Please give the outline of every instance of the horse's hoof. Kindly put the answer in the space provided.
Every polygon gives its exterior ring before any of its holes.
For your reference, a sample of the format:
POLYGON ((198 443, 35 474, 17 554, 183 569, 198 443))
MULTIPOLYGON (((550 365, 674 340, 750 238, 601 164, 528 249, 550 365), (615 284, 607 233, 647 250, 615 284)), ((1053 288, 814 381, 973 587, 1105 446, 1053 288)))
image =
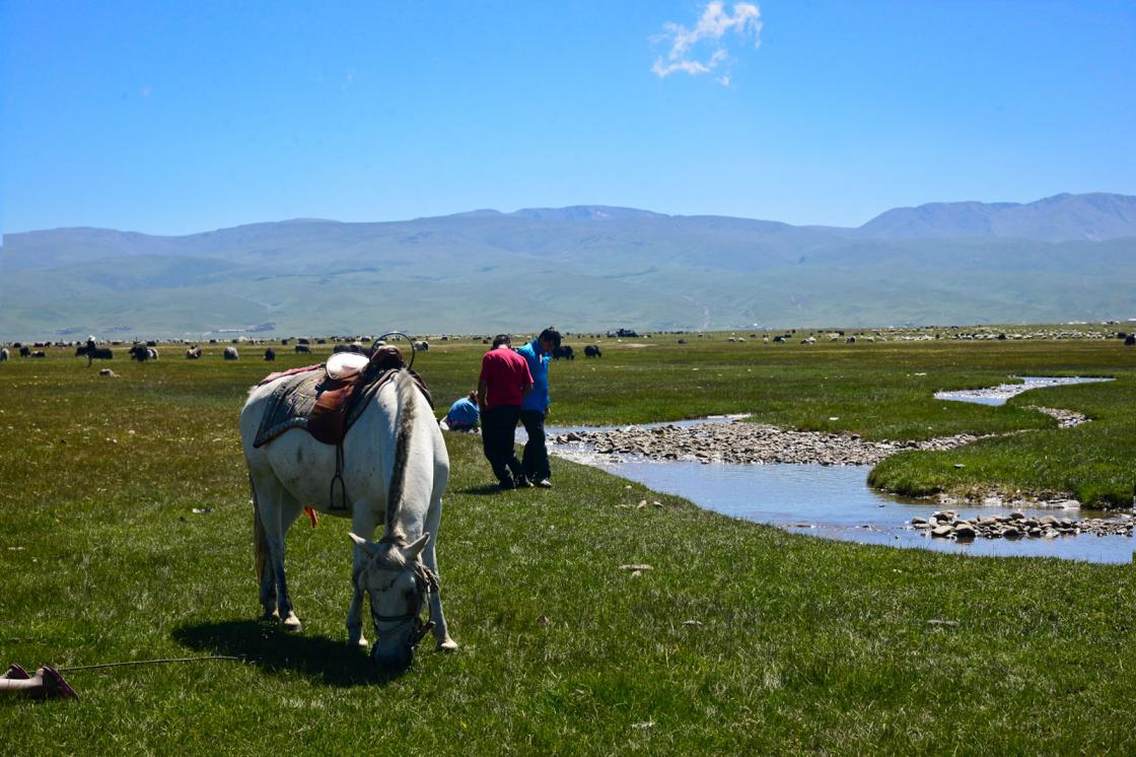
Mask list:
POLYGON ((295 614, 294 612, 290 612, 287 617, 283 622, 284 629, 289 632, 301 632, 303 627, 299 618, 295 614))
POLYGON ((261 622, 279 622, 280 618, 278 610, 265 610, 260 619, 261 622))
POLYGON ((368 648, 368 642, 365 637, 360 637, 357 643, 358 647, 364 649, 368 648))
POLYGON ((457 650, 459 646, 452 638, 447 638, 443 641, 438 643, 437 648, 438 651, 449 652, 457 650))

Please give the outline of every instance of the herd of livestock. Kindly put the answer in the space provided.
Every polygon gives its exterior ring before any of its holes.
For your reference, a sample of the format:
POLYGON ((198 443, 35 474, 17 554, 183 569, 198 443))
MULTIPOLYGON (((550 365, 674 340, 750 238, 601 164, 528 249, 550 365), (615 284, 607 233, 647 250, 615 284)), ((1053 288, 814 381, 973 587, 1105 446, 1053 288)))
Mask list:
MULTIPOLYGON (((114 341, 106 345, 100 345, 92 338, 85 343, 65 342, 37 342, 30 344, 14 341, 10 347, 0 347, 0 361, 7 361, 15 354, 22 358, 43 358, 47 356, 46 348, 66 348, 75 347, 75 357, 85 357, 89 360, 114 360, 116 347, 121 348, 126 346, 123 342, 114 341)), ((144 342, 135 342, 124 351, 129 358, 142 363, 160 359, 157 341, 151 340, 144 342)), ((322 345, 327 343, 327 339, 285 338, 279 342, 281 347, 292 346, 297 354, 312 353, 312 343, 322 345)), ((369 354, 370 350, 357 338, 349 342, 336 342, 331 350, 335 353, 350 352, 369 354)), ((184 350, 185 359, 194 360, 201 359, 205 353, 199 343, 187 344, 184 350)), ((241 359, 236 345, 226 345, 222 352, 223 359, 228 361, 241 359)), ((266 347, 262 358, 267 361, 275 360, 277 353, 274 347, 266 347)), ((423 340, 413 342, 414 351, 425 351, 429 349, 429 343, 423 340)), ((256 343, 242 340, 241 346, 256 343)), ((216 344, 218 340, 210 340, 210 344, 216 344)))
MULTIPOLYGON (((951 327, 942 331, 932 329, 877 329, 848 334, 843 331, 814 331, 805 336, 794 329, 771 335, 748 334, 750 338, 766 343, 788 343, 794 340, 806 345, 823 341, 847 343, 885 341, 920 341, 946 338, 958 340, 1006 340, 1041 339, 1061 341, 1083 339, 1119 339, 1127 346, 1136 346, 1136 333, 1088 328, 1046 328, 1009 332, 986 327, 967 329, 951 327)), ((153 340, 128 344, 119 340, 99 345, 92 337, 85 342, 53 341, 28 343, 16 342, 0 348, 0 363, 17 355, 22 358, 46 358, 46 348, 75 348, 75 357, 87 357, 89 361, 114 359, 116 348, 124 349, 129 359, 145 362, 159 359, 158 343, 153 340)), ((264 348, 263 359, 271 362, 277 358, 277 349, 290 347, 298 354, 311 353, 314 345, 332 344, 332 352, 353 352, 369 355, 370 349, 363 344, 372 341, 370 337, 334 337, 324 338, 286 337, 264 348)), ((229 361, 241 359, 238 347, 260 347, 270 340, 233 339, 222 351, 223 359, 229 361)), ((192 360, 201 359, 204 353, 200 344, 172 339, 168 344, 184 346, 184 358, 192 360)), ((575 349, 566 344, 554 349, 554 359, 575 359, 575 349)), ((608 338, 652 338, 651 334, 639 334, 629 330, 607 333, 608 338)), ((596 358, 603 356, 599 344, 589 344, 584 347, 585 357, 596 358)), ((414 351, 427 351, 430 345, 426 340, 413 341, 414 351)), ((702 338, 709 335, 700 332, 667 332, 702 338)), ((745 342, 747 337, 731 334, 726 341, 745 342)), ((677 344, 688 344, 687 338, 677 338, 677 344)), ((209 339, 208 344, 220 344, 218 339, 209 339)), ((448 341, 450 337, 441 335, 440 341, 448 341)), ((488 344, 490 339, 484 338, 481 342, 488 344)))
MULTIPOLYGON (((11 348, 6 347, 0 348, 0 362, 9 360, 13 352, 23 358, 43 358, 47 356, 45 348, 75 347, 75 357, 87 357, 89 362, 96 360, 112 360, 115 356, 114 347, 126 347, 122 342, 111 342, 109 346, 100 346, 92 339, 86 343, 58 342, 12 343, 11 348)), ((129 359, 141 362, 154 361, 160 358, 157 341, 152 341, 133 343, 125 352, 129 359)), ((325 345, 328 339, 285 338, 280 340, 279 347, 290 347, 298 354, 311 354, 313 344, 325 345)), ((349 342, 344 341, 334 342, 332 353, 351 352, 370 355, 371 351, 361 340, 356 339, 349 342)), ((184 358, 190 360, 199 360, 205 354, 199 343, 185 345, 184 358)), ((569 345, 563 345, 554 350, 555 359, 574 359, 576 351, 569 345)), ((240 353, 236 345, 226 345, 221 353, 224 361, 240 360, 240 353)), ((598 345, 587 345, 584 349, 585 357, 600 357, 602 353, 598 345)), ((262 360, 273 361, 277 358, 277 347, 265 347, 262 360)), ((414 351, 428 351, 430 346, 426 340, 415 340, 413 344, 414 351)), ((256 343, 242 342, 242 346, 256 343)), ((215 345, 217 340, 210 340, 215 345)))

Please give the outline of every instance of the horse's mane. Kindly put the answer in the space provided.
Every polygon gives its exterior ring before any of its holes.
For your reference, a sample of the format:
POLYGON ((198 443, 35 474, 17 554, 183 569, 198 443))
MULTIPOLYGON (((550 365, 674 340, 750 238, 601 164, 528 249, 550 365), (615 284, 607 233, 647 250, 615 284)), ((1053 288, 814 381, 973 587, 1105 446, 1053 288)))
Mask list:
POLYGON ((417 389, 416 383, 407 369, 400 369, 394 379, 396 395, 396 437, 395 454, 390 485, 387 498, 386 529, 388 538, 405 538, 397 529, 397 516, 401 505, 404 492, 405 474, 409 457, 411 433, 416 413, 414 393, 417 389))

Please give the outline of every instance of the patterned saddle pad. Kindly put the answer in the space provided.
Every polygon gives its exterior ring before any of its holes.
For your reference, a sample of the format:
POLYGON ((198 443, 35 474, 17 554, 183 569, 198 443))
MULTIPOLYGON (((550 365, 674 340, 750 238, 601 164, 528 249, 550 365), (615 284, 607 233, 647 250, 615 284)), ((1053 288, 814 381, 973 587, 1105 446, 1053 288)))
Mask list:
MULTIPOLYGON (((389 369, 373 375, 362 373, 343 379, 331 379, 321 364, 283 377, 274 388, 254 442, 254 447, 260 447, 289 430, 297 428, 304 429, 320 442, 333 445, 341 443, 345 435, 383 385, 396 375, 398 369, 389 369)), ((430 394, 419 376, 410 371, 419 388, 432 406, 430 394)))

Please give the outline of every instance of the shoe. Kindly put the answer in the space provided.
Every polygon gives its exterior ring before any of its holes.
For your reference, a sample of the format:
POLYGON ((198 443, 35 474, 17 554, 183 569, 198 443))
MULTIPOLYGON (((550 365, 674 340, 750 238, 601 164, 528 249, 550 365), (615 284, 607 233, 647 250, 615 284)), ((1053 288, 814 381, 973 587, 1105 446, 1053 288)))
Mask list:
POLYGON ((536 485, 542 488, 548 489, 552 488, 552 483, 548 478, 544 478, 538 481, 536 485))
POLYGON ((45 665, 38 671, 43 679, 46 698, 74 699, 78 699, 78 695, 58 671, 51 667, 45 665))
POLYGON ((29 680, 31 677, 23 667, 18 664, 12 663, 4 675, 0 677, 7 680, 29 680))

